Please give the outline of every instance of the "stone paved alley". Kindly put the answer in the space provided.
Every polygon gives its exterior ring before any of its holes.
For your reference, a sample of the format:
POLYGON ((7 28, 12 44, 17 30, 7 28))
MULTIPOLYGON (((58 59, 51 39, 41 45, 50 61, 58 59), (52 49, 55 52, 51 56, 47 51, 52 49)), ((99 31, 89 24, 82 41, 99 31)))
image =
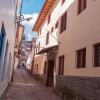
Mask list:
POLYGON ((16 71, 15 69, 14 78, 14 83, 13 81, 12 85, 8 91, 7 98, 7 100, 61 100, 60 98, 53 93, 51 88, 48 88, 39 83, 33 79, 31 75, 24 69, 17 69, 16 71))

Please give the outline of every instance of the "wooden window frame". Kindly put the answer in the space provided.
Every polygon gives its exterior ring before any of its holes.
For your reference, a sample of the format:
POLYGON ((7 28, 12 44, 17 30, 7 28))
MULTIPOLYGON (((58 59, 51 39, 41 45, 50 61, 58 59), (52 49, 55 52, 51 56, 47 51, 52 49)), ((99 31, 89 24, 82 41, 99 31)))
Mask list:
POLYGON ((0 40, 1 38, 0 42, 1 40, 0 49, 0 58, 1 60, 2 53, 4 46, 5 38, 6 34, 4 24, 2 21, 2 25, 0 35, 0 40))
POLYGON ((81 48, 83 49, 77 50, 77 66, 75 67, 80 68, 86 68, 86 48, 81 48))
MULTIPOLYGON (((100 67, 100 64, 97 64, 97 60, 99 60, 95 57, 97 57, 97 54, 95 54, 99 52, 96 51, 96 47, 100 46, 100 43, 98 43, 94 45, 94 67, 100 67)), ((99 54, 98 53, 98 55, 99 55, 99 54)))
POLYGON ((61 0, 62 6, 66 0, 61 0))
POLYGON ((44 64, 44 74, 48 73, 47 72, 47 61, 45 61, 44 64))
POLYGON ((0 57, 1 59, 2 50, 3 46, 4 38, 5 37, 3 33, 1 31, 0 36, 0 40, 1 38, 0 42, 1 40, 0 49, 0 57))
POLYGON ((60 34, 64 32, 66 30, 67 24, 67 11, 62 15, 60 23, 60 34))
POLYGON ((77 10, 78 15, 82 13, 87 7, 87 0, 78 0, 78 12, 77 10))
POLYGON ((36 74, 38 74, 38 63, 36 66, 36 74))
POLYGON ((48 25, 50 23, 51 17, 51 12, 48 17, 48 25))
POLYGON ((51 29, 51 33, 55 32, 54 31, 54 25, 51 29))
POLYGON ((37 63, 36 65, 35 63, 34 74, 36 74, 37 63))
POLYGON ((55 25, 55 29, 57 29, 59 25, 59 21, 57 21, 55 25))
POLYGON ((49 42, 49 31, 46 36, 46 46, 49 42))
POLYGON ((59 70, 58 74, 60 75, 63 75, 64 73, 64 66, 65 56, 63 55, 61 56, 59 56, 59 69, 58 72, 59 70))

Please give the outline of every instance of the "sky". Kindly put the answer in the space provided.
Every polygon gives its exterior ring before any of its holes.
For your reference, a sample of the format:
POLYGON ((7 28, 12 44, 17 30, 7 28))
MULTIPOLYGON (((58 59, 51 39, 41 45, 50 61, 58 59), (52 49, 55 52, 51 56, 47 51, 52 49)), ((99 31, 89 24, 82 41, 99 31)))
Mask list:
POLYGON ((36 21, 40 11, 43 5, 45 0, 23 0, 22 9, 21 15, 22 14, 23 14, 25 18, 31 17, 33 18, 29 21, 23 21, 22 23, 25 27, 24 33, 27 41, 29 41, 33 38, 31 37, 36 37, 37 35, 37 33, 33 32, 32 33, 32 29, 36 21))

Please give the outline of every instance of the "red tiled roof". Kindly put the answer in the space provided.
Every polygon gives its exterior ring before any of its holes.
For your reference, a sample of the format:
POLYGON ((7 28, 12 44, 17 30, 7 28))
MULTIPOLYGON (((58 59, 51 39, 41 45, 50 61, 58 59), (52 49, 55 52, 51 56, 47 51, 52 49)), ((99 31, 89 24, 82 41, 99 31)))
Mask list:
POLYGON ((54 4, 54 2, 57 0, 45 0, 45 2, 42 8, 37 20, 32 30, 35 31, 39 31, 39 29, 41 26, 47 15, 51 8, 54 4))

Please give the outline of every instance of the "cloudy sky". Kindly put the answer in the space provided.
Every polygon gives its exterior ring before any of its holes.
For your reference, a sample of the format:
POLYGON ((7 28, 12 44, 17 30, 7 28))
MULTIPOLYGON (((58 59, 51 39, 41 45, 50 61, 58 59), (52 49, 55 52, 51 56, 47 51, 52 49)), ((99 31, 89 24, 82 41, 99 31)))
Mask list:
POLYGON ((24 21, 21 23, 25 26, 25 30, 24 33, 26 37, 27 40, 31 40, 32 37, 36 37, 38 35, 34 32, 32 32, 33 25, 34 25, 38 16, 42 6, 45 0, 23 0, 22 11, 22 13, 26 19, 27 18, 31 17, 33 18, 29 21, 24 21))

